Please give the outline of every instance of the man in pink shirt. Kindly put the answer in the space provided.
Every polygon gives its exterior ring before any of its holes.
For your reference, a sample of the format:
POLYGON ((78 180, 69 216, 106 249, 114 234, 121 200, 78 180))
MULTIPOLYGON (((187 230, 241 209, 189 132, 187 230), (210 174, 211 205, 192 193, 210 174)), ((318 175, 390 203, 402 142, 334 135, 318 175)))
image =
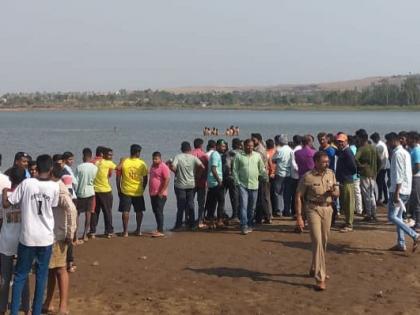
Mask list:
POLYGON ((204 222, 205 206, 206 194, 207 178, 208 156, 202 149, 204 142, 201 138, 194 139, 194 148, 191 152, 191 154, 197 157, 201 161, 205 168, 201 176, 197 178, 196 183, 195 194, 197 195, 198 209, 198 228, 205 228, 204 222))
POLYGON ((168 193, 167 189, 169 184, 170 178, 170 171, 168 166, 164 163, 162 163, 161 156, 161 152, 153 152, 153 163, 150 169, 149 191, 151 202, 152 208, 156 219, 157 225, 157 230, 152 233, 152 237, 160 237, 164 236, 163 231, 163 227, 164 219, 163 212, 164 208, 167 198, 168 193))

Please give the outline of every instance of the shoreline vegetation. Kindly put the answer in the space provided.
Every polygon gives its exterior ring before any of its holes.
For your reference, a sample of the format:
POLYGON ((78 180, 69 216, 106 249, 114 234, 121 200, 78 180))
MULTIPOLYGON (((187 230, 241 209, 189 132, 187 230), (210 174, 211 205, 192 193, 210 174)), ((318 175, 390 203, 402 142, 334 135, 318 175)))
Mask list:
POLYGON ((113 105, 105 106, 86 106, 82 107, 76 106, 68 106, 64 107, 58 106, 43 107, 39 106, 27 107, 20 107, 10 108, 4 107, 0 108, 0 112, 15 112, 58 111, 72 112, 73 111, 95 111, 99 110, 114 111, 112 110, 130 111, 169 110, 207 110, 246 111, 324 111, 326 112, 331 111, 354 112, 359 111, 370 112, 381 111, 398 112, 402 111, 409 112, 416 112, 420 111, 420 105, 406 106, 393 105, 383 106, 349 106, 319 105, 298 104, 287 106, 288 105, 270 106, 259 105, 249 106, 226 106, 200 107, 176 105, 174 106, 134 107, 113 105))
POLYGON ((216 88, 207 90, 192 90, 181 92, 162 90, 137 90, 129 91, 122 89, 115 92, 59 92, 9 93, 0 96, 0 111, 38 111, 47 110, 51 111, 76 110, 187 110, 201 109, 232 110, 284 110, 307 111, 420 111, 420 75, 385 77, 364 87, 350 85, 344 88, 334 89, 332 85, 328 87, 314 84, 283 87, 238 89, 225 90, 216 88))

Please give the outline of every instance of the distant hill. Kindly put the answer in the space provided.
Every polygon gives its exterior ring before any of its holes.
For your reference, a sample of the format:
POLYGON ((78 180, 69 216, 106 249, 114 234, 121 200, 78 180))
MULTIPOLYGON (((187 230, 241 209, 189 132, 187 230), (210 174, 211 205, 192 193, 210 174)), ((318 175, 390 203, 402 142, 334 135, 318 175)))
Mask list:
POLYGON ((211 92, 226 93, 237 91, 243 92, 244 91, 278 91, 286 93, 306 92, 309 93, 319 91, 340 91, 357 89, 358 90, 369 87, 373 84, 379 83, 384 80, 386 80, 393 85, 400 85, 409 75, 396 75, 394 76, 383 76, 369 77, 361 79, 341 81, 309 84, 284 84, 269 86, 196 86, 164 89, 166 91, 179 94, 182 93, 207 93, 211 92))

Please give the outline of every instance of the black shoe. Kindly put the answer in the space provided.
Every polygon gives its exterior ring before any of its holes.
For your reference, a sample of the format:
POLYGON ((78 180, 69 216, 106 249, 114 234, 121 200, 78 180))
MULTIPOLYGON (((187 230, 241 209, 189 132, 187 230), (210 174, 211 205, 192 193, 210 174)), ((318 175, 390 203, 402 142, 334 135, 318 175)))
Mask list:
POLYGON ((278 212, 273 212, 273 217, 281 217, 280 213, 278 212))

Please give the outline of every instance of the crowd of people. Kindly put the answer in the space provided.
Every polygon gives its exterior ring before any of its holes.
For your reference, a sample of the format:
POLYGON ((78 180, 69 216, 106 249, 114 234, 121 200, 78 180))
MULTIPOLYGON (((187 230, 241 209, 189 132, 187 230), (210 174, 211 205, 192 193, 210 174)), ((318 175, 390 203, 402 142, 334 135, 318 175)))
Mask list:
POLYGON ((129 214, 132 207, 136 215, 136 236, 142 235, 142 222, 146 204, 144 197, 147 187, 156 221, 156 230, 151 233, 152 237, 164 237, 164 209, 169 191, 171 172, 174 173, 174 187, 177 203, 176 221, 172 231, 222 228, 238 225, 241 234, 246 235, 252 232, 256 224, 271 224, 273 217, 295 217, 297 233, 309 229, 313 247, 313 257, 309 274, 316 279, 316 288, 324 291, 328 277, 325 264, 325 252, 330 229, 339 214, 344 214, 344 223, 338 229, 345 234, 353 231, 354 215, 362 215, 367 223, 377 223, 377 204, 388 204, 388 219, 397 226, 397 244, 390 249, 398 251, 406 251, 405 234, 413 239, 413 253, 418 246, 420 223, 420 138, 417 132, 389 133, 385 135, 386 143, 381 140, 378 133, 369 134, 361 128, 353 136, 340 132, 334 135, 321 131, 317 136, 319 147, 315 149, 315 138, 311 135, 294 135, 291 142, 285 133, 264 141, 260 133, 252 133, 249 138, 243 141, 236 137, 232 139, 230 148, 225 140, 208 140, 206 149, 202 138, 195 139, 192 146, 187 140, 181 143, 180 153, 165 162, 160 152, 153 152, 150 168, 141 157, 142 146, 133 143, 130 148, 130 155, 117 163, 113 162, 113 149, 101 146, 96 148, 95 157, 89 148, 82 149, 83 162, 74 168, 74 155, 71 151, 53 155, 40 155, 34 161, 27 153, 17 152, 12 166, 4 174, 0 173, 0 185, 2 196, 0 243, 0 315, 8 310, 10 285, 12 281, 11 314, 51 312, 55 286, 58 281, 60 301, 59 314, 68 314, 69 272, 75 272, 73 247, 96 237, 98 221, 102 211, 105 237, 115 237, 112 214, 114 196, 110 178, 115 177, 123 229, 121 235, 128 238, 129 214), (31 269, 36 275, 35 291, 31 308, 28 278, 31 269), (229 216, 224 205, 228 194, 232 210, 229 216), (79 216, 84 215, 84 224, 79 224, 79 216), (44 300, 45 285, 48 292, 44 300), (195 201, 199 211, 195 212, 195 201), (410 217, 414 224, 408 224, 410 217))

